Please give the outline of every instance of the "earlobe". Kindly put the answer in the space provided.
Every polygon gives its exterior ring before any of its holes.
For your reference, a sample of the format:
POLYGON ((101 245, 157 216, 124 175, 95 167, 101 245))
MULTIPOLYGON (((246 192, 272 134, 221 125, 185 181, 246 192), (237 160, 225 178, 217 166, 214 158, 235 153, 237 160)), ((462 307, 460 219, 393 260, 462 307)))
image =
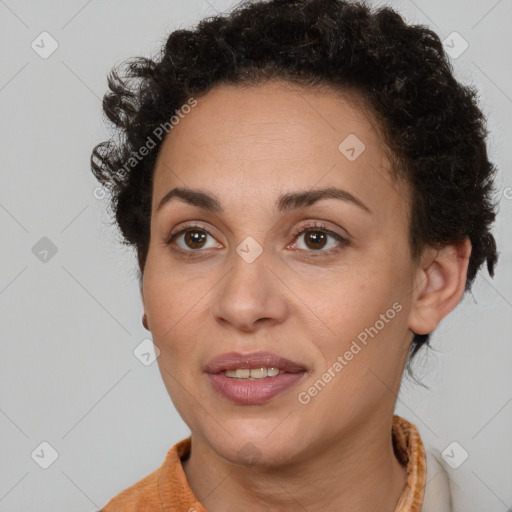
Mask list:
POLYGON ((416 334, 427 334, 432 332, 443 318, 455 308, 460 301, 465 291, 467 272, 471 250, 471 241, 467 239, 457 244, 447 245, 436 251, 428 251, 418 271, 418 277, 409 319, 409 329, 416 334))

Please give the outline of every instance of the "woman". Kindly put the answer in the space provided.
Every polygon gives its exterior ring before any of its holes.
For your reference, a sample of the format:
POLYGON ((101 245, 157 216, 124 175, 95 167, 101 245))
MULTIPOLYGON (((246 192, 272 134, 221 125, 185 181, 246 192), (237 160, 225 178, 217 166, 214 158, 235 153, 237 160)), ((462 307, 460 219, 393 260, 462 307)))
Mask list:
POLYGON ((492 276, 498 253, 490 228, 496 214, 491 199, 495 166, 487 159, 485 119, 477 105, 475 91, 456 82, 439 38, 425 27, 408 25, 390 7, 373 11, 365 5, 334 0, 277 0, 245 3, 226 15, 203 20, 195 30, 177 30, 170 35, 158 59, 134 58, 122 75, 113 69, 104 103, 105 113, 122 136, 98 145, 91 156, 94 174, 112 193, 112 207, 125 241, 137 249, 145 326, 152 334, 163 382, 192 435, 171 447, 162 466, 112 499, 102 511, 286 511, 290 510, 422 512, 451 510, 449 489, 444 480, 425 485, 442 467, 433 457, 428 459, 415 424, 393 414, 403 372, 437 325, 457 305, 484 261, 492 276))

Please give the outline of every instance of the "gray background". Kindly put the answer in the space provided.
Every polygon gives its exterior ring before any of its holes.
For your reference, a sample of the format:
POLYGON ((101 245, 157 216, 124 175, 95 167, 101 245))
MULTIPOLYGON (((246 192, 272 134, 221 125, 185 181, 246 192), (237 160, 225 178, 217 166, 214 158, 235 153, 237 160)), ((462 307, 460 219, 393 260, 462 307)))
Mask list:
MULTIPOLYGON (((195 0, 140 1, 112 0, 41 1, 0 0, 0 136, 2 151, 0 178, 0 229, 4 255, 0 269, 1 352, 0 365, 0 511, 85 512, 99 509, 113 496, 159 467, 171 445, 189 435, 189 430, 176 413, 162 383, 156 362, 146 367, 132 352, 149 334, 141 325, 142 309, 132 252, 120 246, 105 209, 106 201, 88 169, 91 147, 109 136, 102 119, 101 100, 107 88, 106 77, 112 66, 134 55, 154 55, 171 30, 190 26, 201 18, 228 9, 234 1, 195 0), (45 60, 30 45, 44 30, 50 33, 60 47, 45 60), (40 443, 48 442, 59 456, 46 470, 51 450, 40 443), (44 255, 46 236, 58 251, 44 255)), ((494 281, 483 269, 471 295, 466 295, 457 309, 444 319, 431 340, 436 351, 419 355, 413 369, 431 389, 427 391, 404 378, 396 412, 416 424, 427 448, 441 452, 454 440, 470 454, 467 460, 449 474, 456 484, 455 497, 456 511, 503 511, 512 506, 512 380, 511 376, 512 276, 510 221, 512 217, 511 124, 512 115, 511 0, 483 1, 399 0, 388 2, 412 21, 432 27, 444 39, 457 30, 470 46, 452 62, 458 79, 478 86, 481 106, 488 116, 490 157, 500 168, 497 184, 501 204, 495 234, 501 254, 494 281)))

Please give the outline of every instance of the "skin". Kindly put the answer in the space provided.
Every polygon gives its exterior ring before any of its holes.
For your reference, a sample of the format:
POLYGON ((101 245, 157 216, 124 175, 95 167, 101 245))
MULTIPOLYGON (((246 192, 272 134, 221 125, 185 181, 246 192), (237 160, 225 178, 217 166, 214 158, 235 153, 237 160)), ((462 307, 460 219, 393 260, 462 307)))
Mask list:
POLYGON ((469 240, 437 250, 427 249, 418 265, 412 261, 407 237, 409 204, 407 186, 390 178, 388 153, 374 122, 346 94, 299 88, 274 79, 252 88, 220 85, 198 99, 198 105, 165 137, 154 173, 150 243, 141 289, 146 324, 160 353, 158 363, 166 388, 177 410, 192 432, 191 456, 182 463, 192 491, 210 512, 315 510, 343 512, 394 511, 406 481, 406 473, 394 455, 390 436, 393 413, 413 333, 429 333, 457 305, 463 294, 471 246, 469 240), (300 382, 262 405, 238 405, 217 394, 202 369, 211 358, 232 350, 247 353, 266 350, 303 364, 308 370, 300 382), (397 302, 403 307, 308 404, 299 403, 298 394, 309 389, 365 329, 374 325, 397 302), (371 214, 348 202, 330 198, 296 211, 278 212, 273 205, 280 194, 329 186, 346 189, 371 209, 371 214), (200 189, 217 197, 225 212, 212 213, 175 198, 157 212, 157 204, 174 187, 200 189), (332 237, 314 245, 315 228, 295 238, 293 233, 313 219, 351 242, 344 246, 332 237), (179 231, 186 223, 198 223, 210 233, 202 245, 182 235, 166 246, 170 233, 179 231), (251 235, 264 251, 252 264, 240 257, 235 248, 251 235), (351 133, 365 143, 365 150, 352 162, 337 147, 351 133), (257 448, 257 462, 251 465, 240 458, 239 450, 250 442, 257 448))

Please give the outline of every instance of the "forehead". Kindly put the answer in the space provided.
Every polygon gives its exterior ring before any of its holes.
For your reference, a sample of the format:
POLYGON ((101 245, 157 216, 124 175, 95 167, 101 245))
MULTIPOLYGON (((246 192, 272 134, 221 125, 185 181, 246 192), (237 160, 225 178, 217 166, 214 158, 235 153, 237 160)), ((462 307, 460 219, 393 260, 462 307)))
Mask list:
POLYGON ((171 187, 182 186, 207 188, 219 196, 230 191, 241 197, 246 192, 263 199, 271 193, 276 196, 281 192, 324 186, 345 186, 366 203, 387 202, 397 203, 397 195, 404 199, 403 191, 389 175, 389 152, 383 141, 377 123, 358 103, 358 96, 323 88, 311 89, 273 80, 253 86, 218 85, 197 100, 197 104, 168 134, 161 148, 155 169, 153 199, 153 208, 171 187))
POLYGON ((349 134, 358 135, 372 153, 382 152, 386 151, 374 121, 362 108, 363 102, 352 92, 344 93, 325 88, 307 88, 277 80, 270 80, 258 85, 218 85, 205 95, 197 98, 197 104, 171 132, 164 142, 166 146, 176 146, 184 143, 202 147, 223 144, 216 150, 221 151, 224 146, 249 147, 255 143, 267 145, 269 150, 276 142, 295 146, 295 150, 302 146, 305 152, 313 145, 325 147, 329 145, 337 149, 338 143, 349 134), (309 143, 303 147, 304 141, 309 143))

